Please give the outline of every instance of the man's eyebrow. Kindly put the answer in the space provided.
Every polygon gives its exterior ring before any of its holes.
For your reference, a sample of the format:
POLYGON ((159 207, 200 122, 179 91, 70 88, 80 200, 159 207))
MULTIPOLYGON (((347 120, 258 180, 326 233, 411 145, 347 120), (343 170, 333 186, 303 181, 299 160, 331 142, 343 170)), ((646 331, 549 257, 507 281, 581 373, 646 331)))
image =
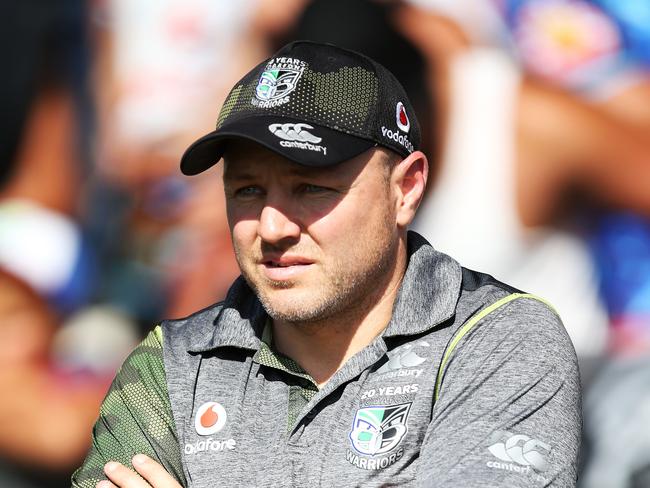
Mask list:
POLYGON ((329 176, 338 172, 332 166, 320 167, 312 167, 306 166, 296 165, 291 168, 290 172, 296 176, 309 177, 329 176))
POLYGON ((229 170, 231 171, 225 170, 223 177, 224 180, 230 180, 234 179, 241 180, 250 180, 255 178, 257 176, 253 172, 245 171, 229 170))
MULTIPOLYGON (((304 177, 312 177, 329 176, 338 172, 332 167, 325 167, 319 168, 295 165, 289 170, 289 174, 293 176, 304 177)), ((258 176, 255 172, 248 170, 231 169, 230 171, 226 168, 223 179, 251 180, 254 179, 258 176)))

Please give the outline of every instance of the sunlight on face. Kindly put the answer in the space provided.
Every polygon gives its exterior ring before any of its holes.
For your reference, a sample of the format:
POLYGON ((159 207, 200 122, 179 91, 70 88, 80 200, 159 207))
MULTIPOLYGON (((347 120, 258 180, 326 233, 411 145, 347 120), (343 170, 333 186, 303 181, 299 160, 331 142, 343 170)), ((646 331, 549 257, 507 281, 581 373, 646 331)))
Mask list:
POLYGON ((224 178, 228 218, 237 259, 243 275, 257 294, 269 315, 275 319, 295 323, 312 323, 360 307, 372 297, 374 291, 385 286, 395 261, 398 244, 398 232, 395 220, 395 206, 386 176, 385 158, 380 149, 372 149, 350 160, 328 168, 309 168, 301 166, 258 146, 238 143, 228 150, 224 178))

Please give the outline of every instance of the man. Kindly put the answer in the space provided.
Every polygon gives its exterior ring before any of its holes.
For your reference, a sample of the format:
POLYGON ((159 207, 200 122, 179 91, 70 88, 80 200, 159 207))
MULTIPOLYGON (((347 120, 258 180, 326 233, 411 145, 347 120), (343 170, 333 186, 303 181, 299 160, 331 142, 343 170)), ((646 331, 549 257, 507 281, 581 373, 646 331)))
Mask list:
POLYGON ((180 165, 185 174, 198 174, 224 157, 224 178, 229 224, 242 277, 234 282, 225 301, 182 320, 162 322, 126 360, 107 396, 94 431, 94 444, 83 466, 72 478, 75 487, 275 486, 384 486, 388 485, 455 486, 572 486, 575 482, 580 430, 579 382, 575 353, 557 314, 539 298, 519 292, 485 274, 464 269, 450 257, 437 252, 419 235, 407 232, 422 197, 428 174, 426 155, 419 151, 420 133, 411 104, 399 83, 386 69, 362 55, 332 46, 302 41, 290 44, 252 70, 233 88, 220 113, 216 130, 192 144, 180 165))

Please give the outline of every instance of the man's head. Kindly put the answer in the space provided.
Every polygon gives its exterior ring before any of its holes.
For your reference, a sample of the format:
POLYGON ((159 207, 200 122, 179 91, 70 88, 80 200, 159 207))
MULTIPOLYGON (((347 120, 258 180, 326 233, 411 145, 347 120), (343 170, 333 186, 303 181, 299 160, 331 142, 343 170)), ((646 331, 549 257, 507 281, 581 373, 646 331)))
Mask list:
POLYGON ((421 137, 416 119, 402 87, 386 69, 361 55, 329 45, 301 42, 287 45, 271 59, 257 67, 235 86, 222 108, 216 130, 190 146, 180 165, 186 174, 194 174, 210 167, 223 155, 225 163, 224 178, 228 216, 237 259, 243 274, 273 318, 294 323, 311 323, 370 307, 389 289, 398 285, 405 267, 406 229, 413 218, 426 184, 428 167, 426 157, 416 149, 421 137))
POLYGON ((401 278, 406 230, 416 211, 426 183, 426 158, 418 151, 404 159, 395 157, 384 148, 373 148, 349 160, 330 167, 318 168, 301 166, 260 146, 245 142, 233 144, 225 154, 224 182, 228 215, 236 256, 243 274, 273 318, 295 323, 308 323, 369 306, 390 286, 401 278))

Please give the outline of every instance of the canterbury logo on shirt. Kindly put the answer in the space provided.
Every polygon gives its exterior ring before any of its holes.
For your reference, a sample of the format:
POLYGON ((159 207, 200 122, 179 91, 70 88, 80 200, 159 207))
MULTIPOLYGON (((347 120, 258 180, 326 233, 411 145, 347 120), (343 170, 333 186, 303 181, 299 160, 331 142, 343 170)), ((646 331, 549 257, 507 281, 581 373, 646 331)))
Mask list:
POLYGON ((528 470, 532 467, 539 472, 545 471, 548 467, 547 455, 552 450, 549 444, 522 434, 514 434, 504 431, 502 432, 496 432, 490 440, 494 443, 487 448, 497 458, 508 463, 514 463, 519 466, 510 466, 494 462, 488 463, 488 466, 497 468, 518 471, 522 468, 516 469, 520 466, 525 467, 524 471, 528 470))

